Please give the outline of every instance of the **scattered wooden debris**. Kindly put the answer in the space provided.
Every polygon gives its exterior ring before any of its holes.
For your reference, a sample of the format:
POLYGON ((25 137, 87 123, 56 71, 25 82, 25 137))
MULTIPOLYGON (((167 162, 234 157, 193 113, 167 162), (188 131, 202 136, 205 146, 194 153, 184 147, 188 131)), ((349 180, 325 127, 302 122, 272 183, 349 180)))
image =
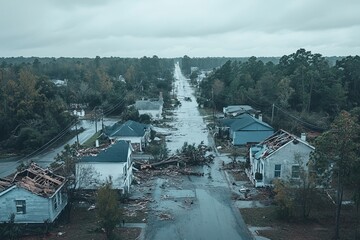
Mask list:
POLYGON ((51 170, 42 168, 35 163, 31 163, 27 168, 23 170, 5 178, 0 179, 0 192, 14 185, 21 187, 35 194, 46 197, 50 197, 56 191, 67 181, 65 177, 55 174, 51 170))
POLYGON ((160 213, 158 216, 160 220, 173 220, 173 216, 168 213, 160 213))
POLYGON ((213 154, 208 154, 208 152, 212 150, 211 149, 202 143, 196 147, 193 145, 189 145, 185 143, 180 152, 179 150, 178 153, 171 156, 161 161, 153 163, 145 163, 141 165, 140 169, 144 170, 145 169, 154 169, 161 166, 173 164, 182 165, 206 165, 212 162, 213 162, 214 158, 215 158, 213 154))
POLYGON ((204 175, 203 171, 202 173, 200 172, 196 172, 186 169, 182 170, 179 170, 179 174, 180 173, 184 175, 188 175, 199 176, 204 176, 204 175))

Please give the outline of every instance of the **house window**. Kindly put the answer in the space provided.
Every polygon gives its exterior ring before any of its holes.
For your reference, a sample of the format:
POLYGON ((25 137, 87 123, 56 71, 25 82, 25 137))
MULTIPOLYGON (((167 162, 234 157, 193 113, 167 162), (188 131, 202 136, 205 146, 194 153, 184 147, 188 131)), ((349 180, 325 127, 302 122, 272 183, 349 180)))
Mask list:
POLYGON ((15 200, 16 209, 16 213, 19 214, 25 214, 26 212, 26 201, 24 200, 15 200))
POLYGON ((56 196, 54 196, 53 199, 53 206, 55 210, 58 208, 58 205, 56 196))
POLYGON ((292 178, 300 178, 300 166, 298 165, 293 165, 292 168, 292 178))
POLYGON ((280 178, 281 176, 281 164, 275 164, 275 168, 274 175, 275 178, 280 178))

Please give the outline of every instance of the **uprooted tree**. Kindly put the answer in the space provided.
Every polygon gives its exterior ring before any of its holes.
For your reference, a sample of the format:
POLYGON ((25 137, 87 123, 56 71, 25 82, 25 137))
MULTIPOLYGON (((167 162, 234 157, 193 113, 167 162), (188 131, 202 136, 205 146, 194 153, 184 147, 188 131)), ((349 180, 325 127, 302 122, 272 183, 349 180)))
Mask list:
POLYGON ((145 168, 151 168, 168 164, 182 163, 186 165, 200 165, 207 164, 213 161, 214 157, 213 155, 209 154, 208 155, 209 148, 201 142, 198 146, 195 146, 195 143, 191 144, 189 144, 185 142, 182 147, 182 148, 177 150, 176 153, 165 159, 161 161, 151 164, 147 164, 145 168))
POLYGON ((208 149, 203 143, 203 142, 196 147, 194 143, 192 145, 185 142, 180 150, 177 150, 177 155, 185 162, 191 165, 199 165, 207 163, 212 161, 214 159, 211 157, 206 155, 208 149))

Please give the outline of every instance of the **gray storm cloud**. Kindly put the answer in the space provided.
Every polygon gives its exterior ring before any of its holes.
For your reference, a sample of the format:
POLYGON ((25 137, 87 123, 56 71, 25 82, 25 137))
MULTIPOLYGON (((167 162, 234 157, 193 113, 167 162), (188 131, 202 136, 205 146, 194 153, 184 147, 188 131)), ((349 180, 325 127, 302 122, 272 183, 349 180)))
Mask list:
POLYGON ((0 56, 56 56, 84 57, 105 56, 136 57, 156 55, 161 57, 199 56, 279 56, 291 53, 302 47, 328 56, 358 55, 360 50, 360 19, 357 12, 360 7, 359 1, 291 1, 281 0, 271 1, 219 0, 205 1, 139 0, 73 1, 69 0, 61 1, 50 0, 24 1, 17 0, 7 1, 0 0, 0 56))

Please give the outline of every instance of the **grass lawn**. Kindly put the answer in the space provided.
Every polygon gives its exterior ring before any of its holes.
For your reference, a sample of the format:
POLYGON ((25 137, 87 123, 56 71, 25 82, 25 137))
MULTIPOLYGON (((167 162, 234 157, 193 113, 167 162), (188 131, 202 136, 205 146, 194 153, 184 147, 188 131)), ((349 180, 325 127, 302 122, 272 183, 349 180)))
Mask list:
MULTIPOLYGON (((45 237, 41 236, 31 237, 22 238, 22 240, 33 240, 37 239, 56 240, 86 240, 90 239, 95 240, 101 240, 106 239, 105 235, 100 228, 97 221, 96 214, 95 210, 87 211, 87 208, 81 207, 77 207, 72 210, 71 217, 71 222, 66 224, 59 223, 57 227, 52 228, 49 235, 45 237), (60 237, 59 232, 61 235, 60 237)), ((116 235, 116 239, 124 239, 135 240, 140 235, 141 229, 139 228, 129 228, 117 227, 114 231, 116 235)), ((129 219, 125 222, 134 222, 138 219, 129 219)))
POLYGON ((96 133, 83 144, 81 145, 85 148, 95 147, 93 146, 95 146, 95 142, 101 134, 101 131, 99 131, 96 133))
MULTIPOLYGON (((311 213, 310 218, 306 220, 294 219, 287 221, 278 219, 275 206, 271 206, 264 208, 247 208, 239 209, 247 225, 259 227, 271 227, 271 230, 259 230, 259 235, 266 237, 273 240, 280 240, 284 239, 300 240, 304 239, 309 240, 313 240, 332 239, 334 235, 335 212, 335 208, 327 208, 319 210, 315 210, 311 213)), ((340 239, 358 239, 360 238, 355 238, 356 220, 354 217, 355 207, 345 207, 342 212, 342 216, 340 230, 340 239)))

